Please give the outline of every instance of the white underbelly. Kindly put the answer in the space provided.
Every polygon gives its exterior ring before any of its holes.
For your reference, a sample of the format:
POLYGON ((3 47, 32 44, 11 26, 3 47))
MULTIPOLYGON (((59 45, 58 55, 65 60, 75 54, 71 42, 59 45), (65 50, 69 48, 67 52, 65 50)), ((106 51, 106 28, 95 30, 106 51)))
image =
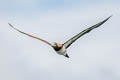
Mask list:
POLYGON ((66 50, 64 46, 58 51, 56 51, 57 53, 61 55, 65 55, 66 54, 66 50))

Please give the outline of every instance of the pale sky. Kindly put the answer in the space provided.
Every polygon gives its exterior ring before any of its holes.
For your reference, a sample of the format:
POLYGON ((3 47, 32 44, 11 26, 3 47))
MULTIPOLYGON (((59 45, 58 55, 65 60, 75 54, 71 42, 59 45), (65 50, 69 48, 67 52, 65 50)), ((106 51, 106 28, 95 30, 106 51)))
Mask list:
POLYGON ((86 0, 30 0, 1 0, 0 3, 0 37, 1 35, 0 44, 0 80, 120 80, 120 34, 120 6, 120 0, 99 0, 101 1, 93 0, 90 1, 86 0), (39 37, 49 41, 54 42, 63 43, 81 31, 103 20, 112 14, 114 15, 109 20, 100 27, 96 29, 85 35, 71 45, 67 52, 70 57, 69 59, 63 56, 59 55, 49 46, 40 41, 30 38, 12 29, 7 23, 9 22, 17 28, 25 32, 39 37))

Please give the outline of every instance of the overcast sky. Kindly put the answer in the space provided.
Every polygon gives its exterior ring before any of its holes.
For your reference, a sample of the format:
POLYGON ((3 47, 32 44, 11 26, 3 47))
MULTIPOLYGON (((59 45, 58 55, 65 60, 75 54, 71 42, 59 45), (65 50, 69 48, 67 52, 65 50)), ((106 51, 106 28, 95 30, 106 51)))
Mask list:
POLYGON ((0 80, 120 80, 120 0, 98 0, 100 1, 94 0, 56 0, 0 0, 0 57, 0 80), (100 27, 96 29, 85 35, 78 40, 69 48, 67 52, 70 57, 69 59, 63 56, 59 55, 48 45, 42 42, 28 37, 12 29, 7 23, 9 22, 19 29, 25 32, 39 37, 49 41, 54 42, 63 43, 81 31, 103 20, 113 14, 113 16, 105 23, 100 27))

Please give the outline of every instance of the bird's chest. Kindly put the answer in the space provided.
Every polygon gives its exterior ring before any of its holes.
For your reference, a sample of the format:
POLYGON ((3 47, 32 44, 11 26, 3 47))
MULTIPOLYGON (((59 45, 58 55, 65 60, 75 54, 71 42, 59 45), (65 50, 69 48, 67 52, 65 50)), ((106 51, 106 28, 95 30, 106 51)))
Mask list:
POLYGON ((59 50, 55 52, 59 53, 58 54, 62 55, 66 54, 66 50, 64 46, 59 50))

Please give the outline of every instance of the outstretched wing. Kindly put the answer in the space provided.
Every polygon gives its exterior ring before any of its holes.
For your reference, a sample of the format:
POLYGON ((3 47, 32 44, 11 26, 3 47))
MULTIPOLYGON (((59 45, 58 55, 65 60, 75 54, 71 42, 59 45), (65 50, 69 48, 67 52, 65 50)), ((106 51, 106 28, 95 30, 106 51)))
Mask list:
POLYGON ((32 35, 31 35, 19 30, 11 25, 12 24, 8 23, 11 27, 21 33, 33 38, 37 39, 46 43, 51 46, 52 46, 48 41, 41 39, 32 35))
POLYGON ((74 42, 79 38, 85 34, 88 33, 92 30, 100 26, 108 20, 111 16, 101 22, 99 22, 99 23, 92 26, 84 30, 70 39, 63 44, 65 47, 66 48, 67 48, 74 42))

